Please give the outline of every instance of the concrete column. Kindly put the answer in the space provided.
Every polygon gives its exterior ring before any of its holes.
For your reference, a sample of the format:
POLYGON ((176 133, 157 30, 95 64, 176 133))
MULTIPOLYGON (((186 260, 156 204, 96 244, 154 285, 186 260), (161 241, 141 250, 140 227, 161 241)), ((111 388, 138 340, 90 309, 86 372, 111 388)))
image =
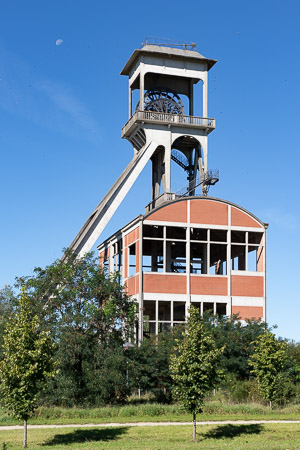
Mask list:
POLYGON ((164 158, 165 171, 164 176, 164 191, 167 192, 171 192, 171 146, 167 146, 165 147, 164 158))
POLYGON ((207 172, 208 168, 208 153, 207 142, 207 138, 206 136, 202 143, 203 157, 203 166, 204 172, 207 172))
POLYGON ((209 117, 208 116, 208 89, 207 76, 205 80, 203 80, 203 107, 202 116, 205 118, 209 117))
POLYGON ((190 80, 189 98, 189 115, 192 116, 194 115, 194 85, 193 80, 190 80))
POLYGON ((140 110, 143 111, 144 109, 144 76, 143 63, 141 63, 140 76, 140 110))
POLYGON ((152 158, 152 195, 152 199, 153 201, 156 197, 157 175, 157 155, 154 155, 152 158))
POLYGON ((129 92, 128 90, 129 96, 129 101, 128 106, 129 104, 129 119, 132 115, 132 90, 130 84, 129 87, 129 92))

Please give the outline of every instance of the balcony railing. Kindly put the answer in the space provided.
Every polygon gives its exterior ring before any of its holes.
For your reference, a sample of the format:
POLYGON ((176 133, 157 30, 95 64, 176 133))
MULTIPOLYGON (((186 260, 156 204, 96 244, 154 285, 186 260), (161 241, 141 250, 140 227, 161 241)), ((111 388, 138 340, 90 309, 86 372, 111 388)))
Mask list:
POLYGON ((136 123, 140 122, 172 125, 177 126, 190 127, 194 127, 202 129, 205 129, 210 132, 215 128, 215 119, 210 118, 206 118, 195 116, 190 116, 158 112, 148 111, 135 111, 135 112, 122 129, 122 137, 126 137, 127 134, 136 123))

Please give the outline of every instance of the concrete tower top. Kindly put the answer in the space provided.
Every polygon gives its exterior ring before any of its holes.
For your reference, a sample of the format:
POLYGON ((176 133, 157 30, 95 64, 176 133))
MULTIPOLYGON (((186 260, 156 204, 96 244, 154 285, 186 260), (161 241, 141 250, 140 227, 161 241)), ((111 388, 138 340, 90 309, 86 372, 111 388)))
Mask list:
POLYGON ((211 59, 209 59, 202 55, 198 52, 194 50, 189 50, 177 48, 155 45, 147 44, 140 49, 133 50, 134 51, 122 70, 120 74, 123 75, 129 75, 132 69, 136 63, 142 56, 151 57, 157 57, 161 59, 167 57, 171 59, 175 59, 183 61, 197 62, 206 63, 208 71, 218 61, 211 59))

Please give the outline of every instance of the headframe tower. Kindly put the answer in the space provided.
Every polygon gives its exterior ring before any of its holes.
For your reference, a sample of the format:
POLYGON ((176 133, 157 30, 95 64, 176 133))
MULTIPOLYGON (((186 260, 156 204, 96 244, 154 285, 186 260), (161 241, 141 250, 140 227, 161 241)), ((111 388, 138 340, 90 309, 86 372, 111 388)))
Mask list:
POLYGON ((148 208, 150 210, 165 202, 185 195, 194 196, 196 186, 201 186, 202 195, 206 197, 209 186, 218 182, 218 171, 208 169, 208 136, 215 128, 215 119, 208 118, 208 72, 217 61, 205 57, 195 50, 195 44, 177 43, 168 41, 152 42, 148 39, 141 48, 134 51, 120 73, 129 77, 129 119, 122 129, 122 137, 133 143, 134 155, 132 160, 90 216, 69 247, 81 256, 90 250, 114 213, 149 160, 152 160, 152 198, 148 208), (171 185, 171 159, 187 173, 188 185, 180 193, 172 192, 171 185), (195 85, 202 83, 201 97, 195 96, 195 85), (133 103, 133 96, 137 90, 139 95, 135 106, 133 103), (194 115, 195 106, 199 107, 201 115, 194 115))
POLYGON ((145 145, 154 142, 158 145, 151 158, 152 164, 152 201, 154 207, 161 194, 168 194, 172 192, 171 185, 171 159, 179 165, 186 171, 189 184, 188 189, 190 196, 194 194, 196 185, 201 185, 202 195, 207 195, 208 186, 215 183, 218 178, 218 173, 208 170, 207 160, 208 152, 207 142, 209 133, 215 129, 215 119, 208 118, 208 72, 216 61, 211 59, 207 59, 195 50, 195 44, 181 44, 182 48, 178 48, 180 44, 174 45, 162 42, 150 43, 146 42, 142 48, 134 51, 121 72, 122 75, 127 75, 129 79, 129 119, 122 131, 122 137, 128 139, 132 144, 136 153, 145 145), (202 99, 195 97, 194 88, 198 82, 202 83, 202 99), (134 90, 139 92, 139 102, 134 107, 132 99, 134 90), (199 117, 194 115, 194 104, 200 105, 201 113, 199 117), (182 100, 183 95, 186 100, 186 106, 182 100))

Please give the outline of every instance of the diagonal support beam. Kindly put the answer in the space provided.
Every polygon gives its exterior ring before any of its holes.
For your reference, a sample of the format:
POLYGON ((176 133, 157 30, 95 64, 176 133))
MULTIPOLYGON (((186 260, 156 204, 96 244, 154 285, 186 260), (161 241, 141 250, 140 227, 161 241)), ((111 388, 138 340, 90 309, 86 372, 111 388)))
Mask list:
POLYGON ((153 141, 146 145, 137 153, 105 196, 101 201, 87 220, 69 247, 73 251, 80 256, 82 256, 91 250, 92 247, 119 206, 129 191, 143 169, 152 156, 158 145, 156 142, 153 141))

